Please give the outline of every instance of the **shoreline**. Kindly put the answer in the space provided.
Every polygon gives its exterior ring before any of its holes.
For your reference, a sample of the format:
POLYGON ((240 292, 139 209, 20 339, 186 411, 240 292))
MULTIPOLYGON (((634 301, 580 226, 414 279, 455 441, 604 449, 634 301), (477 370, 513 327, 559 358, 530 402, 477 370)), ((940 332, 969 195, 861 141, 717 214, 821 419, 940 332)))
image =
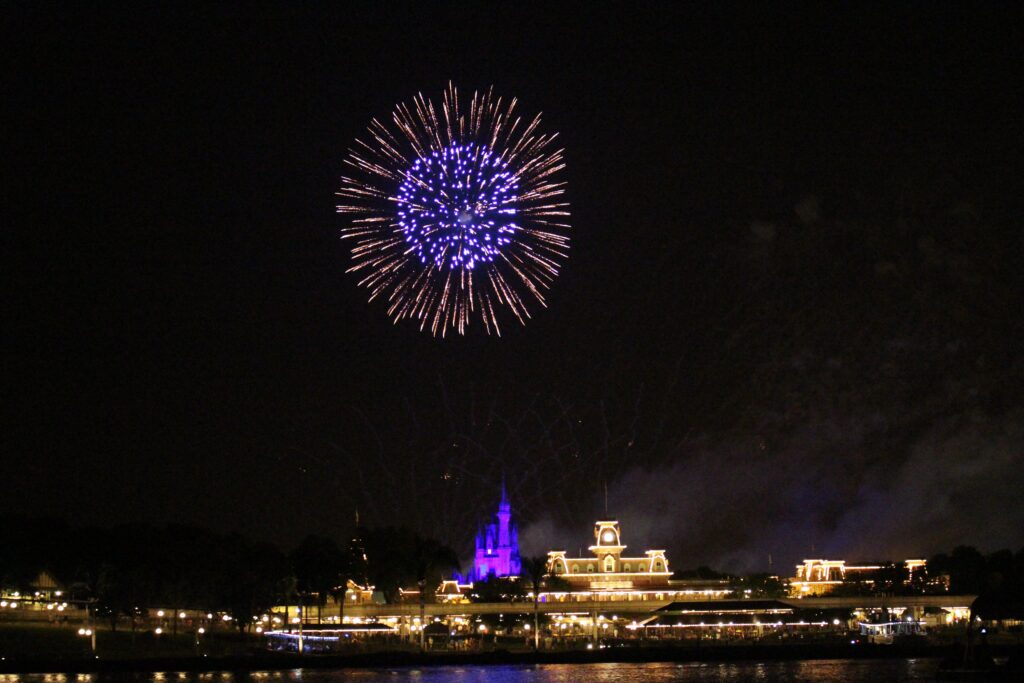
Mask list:
MULTIPOLYGON (((738 645, 691 647, 649 647, 531 652, 496 651, 467 653, 387 651, 367 653, 302 655, 267 652, 242 656, 204 657, 161 657, 124 659, 48 658, 0 661, 0 673, 82 673, 167 671, 182 672, 232 671, 241 673, 298 669, 322 669, 457 666, 677 662, 782 661, 838 659, 887 659, 942 658, 960 651, 958 647, 921 645, 864 645, 855 646, 761 645, 738 645)), ((1006 648, 1000 655, 1009 655, 1015 648, 1006 648)))

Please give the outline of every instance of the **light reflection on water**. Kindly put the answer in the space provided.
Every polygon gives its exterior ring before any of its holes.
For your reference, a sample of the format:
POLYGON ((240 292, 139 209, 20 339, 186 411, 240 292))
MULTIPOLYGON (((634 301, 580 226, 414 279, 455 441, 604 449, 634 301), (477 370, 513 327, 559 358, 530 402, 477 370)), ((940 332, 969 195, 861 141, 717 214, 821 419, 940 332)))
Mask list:
POLYGON ((639 680, 656 682, 677 681, 693 682, 714 681, 769 681, 866 683, 880 681, 931 681, 935 679, 938 660, 827 660, 780 662, 682 663, 627 663, 419 667, 319 670, 315 669, 248 673, 217 672, 195 673, 175 672, 76 674, 0 674, 0 683, 256 683, 338 683, 350 681, 357 683, 429 683, 453 681, 459 683, 567 683, 581 681, 600 683, 626 683, 639 680))

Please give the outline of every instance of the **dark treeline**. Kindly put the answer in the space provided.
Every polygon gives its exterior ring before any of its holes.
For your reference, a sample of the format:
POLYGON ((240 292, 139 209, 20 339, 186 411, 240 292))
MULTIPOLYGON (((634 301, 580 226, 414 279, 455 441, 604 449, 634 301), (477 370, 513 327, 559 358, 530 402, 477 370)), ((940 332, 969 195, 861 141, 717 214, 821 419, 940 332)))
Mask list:
MULTIPOLYGON (((75 527, 61 520, 0 516, 0 587, 28 592, 40 572, 48 572, 65 587, 67 600, 94 600, 100 613, 113 620, 153 607, 230 612, 240 629, 274 605, 291 604, 319 605, 315 615, 321 616, 329 599, 342 597, 347 581, 373 586, 389 603, 400 599, 401 588, 418 588, 423 599, 430 600, 436 585, 459 565, 454 550, 403 527, 358 528, 346 540, 310 535, 288 551, 235 534, 224 534, 193 526, 124 525, 108 529, 75 527)), ((897 594, 947 591, 982 596, 980 609, 997 617, 1002 611, 1024 613, 1024 551, 999 550, 986 555, 971 546, 962 546, 930 558, 926 572, 917 573, 911 581, 901 563, 883 563, 871 586, 843 585, 839 590, 897 594)), ((676 579, 726 579, 737 588, 752 588, 758 595, 782 595, 784 584, 771 575, 734 576, 703 567, 676 572, 676 579)), ((477 600, 523 591, 526 587, 490 582, 479 585, 477 600)))
POLYGON ((223 534, 199 527, 176 525, 161 527, 131 524, 108 529, 75 527, 61 520, 0 516, 0 586, 22 590, 27 596, 40 572, 48 572, 65 587, 67 600, 92 600, 115 628, 118 617, 139 615, 148 607, 230 612, 240 630, 252 624, 252 617, 280 604, 319 604, 318 618, 330 597, 340 598, 348 581, 374 585, 390 602, 399 598, 399 588, 419 586, 428 597, 444 575, 459 566, 453 550, 404 528, 359 528, 346 541, 310 535, 287 553, 272 544, 255 542, 238 534, 223 534))
POLYGON ((938 574, 947 574, 950 578, 949 589, 951 593, 980 595, 974 606, 976 614, 988 619, 1024 618, 1024 548, 1014 553, 1006 548, 986 555, 971 546, 958 546, 949 553, 936 555, 929 561, 929 571, 938 574))

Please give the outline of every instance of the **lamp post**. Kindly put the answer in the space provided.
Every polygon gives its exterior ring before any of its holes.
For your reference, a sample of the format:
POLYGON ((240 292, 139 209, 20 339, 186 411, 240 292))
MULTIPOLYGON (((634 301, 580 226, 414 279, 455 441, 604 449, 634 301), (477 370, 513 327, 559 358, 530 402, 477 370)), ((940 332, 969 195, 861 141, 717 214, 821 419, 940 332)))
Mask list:
MULTIPOLYGON (((93 629, 83 627, 78 629, 78 635, 84 637, 89 637, 93 638, 94 643, 94 633, 93 629)), ((94 645, 93 647, 93 652, 95 652, 94 645)))
POLYGON ((84 600, 86 612, 86 624, 78 629, 78 635, 82 637, 88 637, 90 640, 90 650, 95 658, 96 652, 96 629, 93 620, 93 609, 95 602, 95 598, 84 600))
POLYGON ((419 610, 420 614, 419 635, 419 646, 421 651, 425 651, 425 630, 424 628, 426 623, 425 614, 425 599, 426 579, 422 579, 418 581, 419 595, 419 610))
POLYGON ((88 601, 86 605, 87 613, 87 618, 90 641, 91 651, 95 658, 96 652, 96 628, 93 622, 93 610, 95 599, 93 599, 88 601))

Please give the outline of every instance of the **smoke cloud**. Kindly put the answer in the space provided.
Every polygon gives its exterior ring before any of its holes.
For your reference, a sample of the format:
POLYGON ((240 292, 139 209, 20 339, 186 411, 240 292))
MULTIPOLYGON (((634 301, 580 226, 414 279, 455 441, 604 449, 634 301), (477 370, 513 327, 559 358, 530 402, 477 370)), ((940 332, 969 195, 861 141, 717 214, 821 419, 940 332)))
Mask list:
MULTIPOLYGON (((624 541, 638 554, 646 548, 667 548, 674 568, 689 568, 704 564, 732 571, 773 571, 787 576, 797 561, 813 555, 851 560, 900 559, 930 555, 964 542, 988 550, 1020 544, 1024 515, 1019 492, 1024 489, 1022 414, 975 417, 938 424, 902 449, 879 452, 882 427, 865 422, 832 421, 805 428, 772 447, 757 439, 687 444, 674 464, 634 468, 609 486, 609 514, 622 522, 624 541)), ((523 530, 524 550, 534 553, 557 548, 574 552, 591 544, 591 527, 568 528, 545 519, 523 530)), ((594 509, 603 512, 603 500, 594 509)))

